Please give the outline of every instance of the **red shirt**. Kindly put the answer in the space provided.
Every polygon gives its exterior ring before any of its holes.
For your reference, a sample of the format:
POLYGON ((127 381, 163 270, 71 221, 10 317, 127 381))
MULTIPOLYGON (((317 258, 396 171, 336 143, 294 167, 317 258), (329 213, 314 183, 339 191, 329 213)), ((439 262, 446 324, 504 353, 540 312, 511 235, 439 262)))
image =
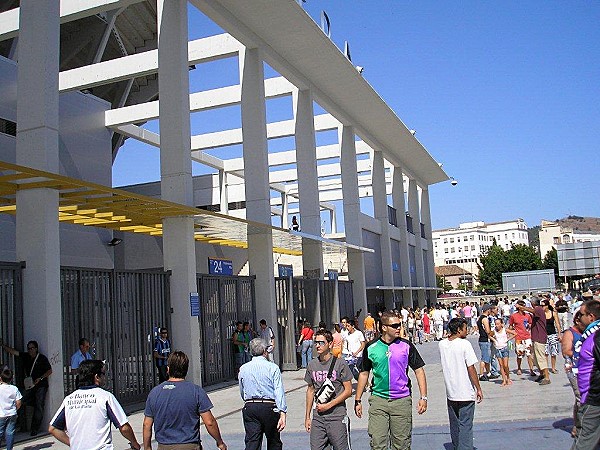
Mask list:
POLYGON ((311 328, 307 327, 303 327, 301 331, 301 335, 304 341, 305 340, 312 340, 314 333, 314 332, 311 328))
POLYGON ((531 335, 529 330, 533 321, 531 314, 527 313, 516 312, 511 315, 509 321, 509 326, 512 326, 516 333, 516 339, 521 340, 530 339, 531 335))

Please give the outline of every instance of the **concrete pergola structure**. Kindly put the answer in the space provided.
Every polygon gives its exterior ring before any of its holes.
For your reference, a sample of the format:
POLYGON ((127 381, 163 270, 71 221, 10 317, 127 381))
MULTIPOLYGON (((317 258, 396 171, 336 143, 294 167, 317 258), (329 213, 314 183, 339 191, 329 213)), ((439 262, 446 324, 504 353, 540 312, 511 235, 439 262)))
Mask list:
MULTIPOLYGON (((294 0, 189 0, 192 4, 228 33, 188 42, 187 0, 156 0, 156 9, 149 0, 57 0, 49 1, 21 0, 20 7, 0 13, 0 42, 13 38, 11 52, 18 53, 17 164, 58 174, 58 93, 101 87, 158 73, 159 98, 126 105, 124 92, 105 115, 105 126, 115 131, 116 152, 124 136, 161 148, 161 199, 185 206, 193 206, 192 159, 220 171, 221 212, 227 212, 229 177, 243 178, 247 220, 270 225, 274 207, 285 224, 290 205, 297 202, 304 236, 321 237, 321 209, 335 210, 333 202, 342 200, 346 242, 354 247, 347 250, 348 277, 354 281, 355 307, 366 310, 368 289, 385 293, 385 306, 393 307, 396 291, 402 291, 404 300, 424 305, 427 293, 435 292, 428 186, 449 179, 442 169, 348 60, 294 0), (140 52, 104 60, 99 47, 91 63, 60 71, 60 26, 100 13, 106 18, 106 35, 110 37, 118 14, 140 4, 148 4, 146 11, 156 11, 157 35, 155 48, 142 48, 140 52), (189 66, 218 59, 238 57, 240 85, 190 93, 189 66), (240 104, 242 128, 192 136, 189 113, 240 104), (369 286, 363 251, 365 231, 378 236, 382 282, 369 286), (265 100, 283 96, 292 96, 294 120, 266 123, 265 100), (269 155, 267 139, 293 135, 295 150, 269 155), (227 160, 214 157, 206 150, 241 143, 244 157, 227 160), (325 130, 338 130, 338 144, 317 147, 314 133, 325 130), (373 196, 374 218, 360 212, 360 198, 373 196), (138 124, 159 118, 160 133, 152 133, 138 124), (389 222, 388 195, 398 212, 396 227, 389 222), (265 62, 282 76, 264 79, 265 62), (407 230, 406 210, 417 225, 412 233, 407 230), (395 283, 394 266, 400 266, 402 284, 395 283), (314 115, 315 102, 328 113, 314 115), (277 168, 295 163, 297 169, 277 168), (393 254, 397 244, 399 262, 393 254), (272 199, 271 191, 281 194, 272 199)), ((24 296, 25 335, 34 334, 45 341, 55 364, 62 366, 61 335, 54 330, 61 329, 59 267, 58 191, 50 187, 17 192, 17 259, 27 262, 24 296)), ((193 356, 200 338, 197 320, 189 315, 189 293, 196 291, 196 264, 192 216, 163 218, 164 268, 172 271, 171 292, 175 340, 193 356)), ((275 324, 272 232, 267 227, 248 230, 248 256, 250 273, 256 276, 257 315, 275 324)), ((317 240, 303 240, 303 269, 323 276, 322 246, 317 240)), ((53 376, 47 408, 54 410, 61 400, 62 380, 53 376)), ((200 383, 199 358, 191 358, 190 377, 200 383)))

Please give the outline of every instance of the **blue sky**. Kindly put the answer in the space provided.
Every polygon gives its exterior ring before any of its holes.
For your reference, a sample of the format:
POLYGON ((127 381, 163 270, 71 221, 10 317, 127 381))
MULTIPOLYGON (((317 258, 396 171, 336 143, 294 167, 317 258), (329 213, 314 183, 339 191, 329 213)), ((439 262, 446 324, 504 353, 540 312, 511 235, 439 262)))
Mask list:
MULTIPOLYGON (((417 137, 448 174, 460 181, 456 187, 443 183, 430 187, 433 228, 457 226, 460 222, 480 220, 491 222, 523 217, 529 226, 539 225, 540 219, 556 219, 567 215, 600 216, 600 203, 597 197, 600 190, 600 87, 600 4, 596 2, 483 2, 307 0, 303 7, 318 23, 321 10, 325 9, 331 21, 331 38, 340 49, 349 40, 353 62, 365 68, 363 75, 408 127, 417 131, 417 137)), ((159 179, 158 151, 129 141, 118 155, 113 171, 114 185, 120 185, 159 179)), ((230 79, 213 76, 210 72, 224 73, 238 62, 233 60, 228 63, 212 63, 190 73, 192 91, 237 83, 235 72, 230 79)), ((239 107, 212 116, 192 115, 192 128, 195 133, 220 129, 223 121, 236 117, 226 128, 239 127, 239 107)), ((190 39, 217 33, 220 29, 196 12, 190 12, 190 39)), ((283 120, 290 117, 289 104, 267 104, 269 119, 283 120)), ((288 147, 289 141, 270 145, 288 147)), ((157 130, 156 122, 145 127, 157 130)))

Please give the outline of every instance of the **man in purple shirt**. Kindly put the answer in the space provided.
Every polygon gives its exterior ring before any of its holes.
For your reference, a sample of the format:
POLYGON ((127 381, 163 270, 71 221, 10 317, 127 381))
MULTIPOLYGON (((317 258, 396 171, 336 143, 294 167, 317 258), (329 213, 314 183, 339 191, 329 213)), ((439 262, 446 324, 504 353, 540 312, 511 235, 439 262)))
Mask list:
POLYGON ((600 439, 600 334, 597 330, 600 317, 600 301, 587 301, 581 305, 580 311, 582 323, 587 326, 581 338, 582 342, 577 363, 577 378, 581 396, 581 429, 578 434, 577 440, 573 443, 572 450, 593 450, 600 439))
POLYGON ((548 369, 547 356, 545 352, 545 347, 547 339, 546 324, 546 319, 544 309, 540 305, 540 299, 537 297, 531 297, 531 303, 532 307, 522 306, 517 303, 516 308, 520 311, 524 311, 532 313, 533 317, 533 321, 531 327, 531 337, 533 349, 533 360, 538 369, 540 374, 535 381, 542 385, 547 385, 551 383, 548 369))

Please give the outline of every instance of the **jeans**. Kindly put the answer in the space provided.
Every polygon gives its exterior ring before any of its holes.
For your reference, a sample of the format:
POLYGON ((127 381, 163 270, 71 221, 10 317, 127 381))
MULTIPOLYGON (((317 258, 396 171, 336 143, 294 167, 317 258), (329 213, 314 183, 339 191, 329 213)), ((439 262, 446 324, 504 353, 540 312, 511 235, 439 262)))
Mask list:
POLYGON ((0 419, 0 445, 4 437, 6 442, 6 446, 7 450, 12 450, 14 441, 14 435, 16 427, 17 419, 17 414, 12 416, 2 417, 0 419))
MULTIPOLYGON (((46 395, 48 387, 38 385, 23 393, 22 401, 23 405, 28 405, 33 406, 34 411, 31 423, 31 432, 39 433, 42 422, 46 395)), ((25 413, 26 408, 22 407, 17 411, 20 418, 21 427, 25 428, 27 423, 25 413)))
POLYGON ((302 368, 306 368, 308 363, 312 358, 312 353, 313 341, 311 340, 303 340, 302 343, 301 355, 302 359, 302 368))
POLYGON ((490 368, 491 366, 490 372, 492 376, 500 375, 500 372, 497 359, 497 351, 495 347, 490 342, 491 346, 491 355, 490 368))
POLYGON ((451 438, 454 450, 473 450, 473 423, 475 408, 475 401, 454 401, 447 398, 448 413, 450 425, 450 430, 451 438))
POLYGON ((488 363, 489 364, 491 360, 491 343, 489 342, 478 342, 481 353, 481 359, 484 363, 488 363))

